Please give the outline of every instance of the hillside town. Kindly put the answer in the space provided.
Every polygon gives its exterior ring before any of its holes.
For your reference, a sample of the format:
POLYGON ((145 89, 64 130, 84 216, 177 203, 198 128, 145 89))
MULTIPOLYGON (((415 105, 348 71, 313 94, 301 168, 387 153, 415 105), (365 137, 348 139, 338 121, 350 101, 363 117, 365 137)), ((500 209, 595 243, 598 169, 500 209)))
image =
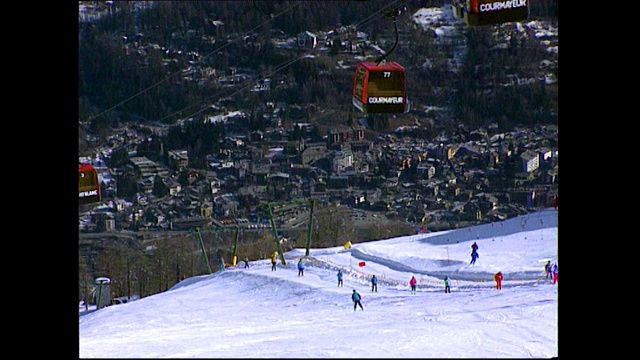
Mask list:
MULTIPOLYGON (((557 126, 547 126, 504 134, 489 134, 486 130, 462 131, 453 138, 439 138, 429 142, 403 135, 401 131, 385 135, 373 142, 362 138, 364 131, 358 128, 332 132, 325 143, 290 142, 281 140, 282 133, 275 131, 264 133, 259 139, 227 138, 224 152, 209 157, 209 170, 203 171, 188 168, 188 153, 184 150, 169 150, 171 163, 166 165, 132 154, 130 167, 123 169, 109 169, 100 157, 79 160, 92 162, 98 170, 104 188, 102 204, 81 216, 80 230, 89 232, 122 229, 183 229, 196 226, 229 225, 251 228, 266 225, 268 216, 256 206, 253 213, 240 210, 238 197, 255 197, 261 203, 278 202, 301 203, 306 199, 319 199, 321 204, 335 203, 351 208, 402 219, 419 226, 430 224, 437 228, 455 227, 458 222, 497 221, 525 213, 530 209, 557 205, 558 162, 557 141, 557 126), (135 199, 120 199, 115 196, 118 174, 131 170, 140 175, 139 194, 135 199), (167 185, 167 195, 159 198, 152 195, 154 180, 157 176, 167 185), (505 173, 511 166, 516 168, 508 184, 502 184, 505 173), (188 184, 184 187, 176 179, 179 173, 187 173, 188 184), (382 165, 387 167, 386 176, 377 175, 382 165)), ((109 140, 113 147, 133 147, 142 139, 129 129, 109 140)), ((108 155, 110 148, 102 148, 99 153, 108 155)), ((279 224, 287 223, 286 219, 279 219, 279 224)), ((237 114, 226 121, 235 121, 237 114)))

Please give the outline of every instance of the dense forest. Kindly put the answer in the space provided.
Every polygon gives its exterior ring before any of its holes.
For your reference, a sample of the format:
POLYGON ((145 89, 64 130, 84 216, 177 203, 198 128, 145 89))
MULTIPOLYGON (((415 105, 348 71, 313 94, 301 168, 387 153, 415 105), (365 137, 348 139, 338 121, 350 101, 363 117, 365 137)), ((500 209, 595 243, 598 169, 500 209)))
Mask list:
MULTIPOLYGON (((439 7, 449 2, 431 0, 394 2, 372 0, 307 2, 275 1, 187 1, 153 2, 153 6, 134 6, 135 2, 113 2, 113 9, 98 20, 79 22, 79 56, 78 61, 79 117, 80 123, 90 123, 90 131, 95 133, 124 124, 160 122, 171 124, 224 96, 234 97, 238 107, 255 108, 258 102, 281 101, 291 104, 321 103, 325 108, 350 110, 351 73, 335 66, 340 54, 333 48, 327 57, 319 57, 311 61, 292 61, 301 51, 284 52, 277 49, 270 40, 275 37, 292 37, 303 31, 328 31, 343 26, 351 25, 387 47, 393 37, 393 28, 388 18, 380 15, 380 10, 400 4, 404 12, 397 18, 398 30, 407 46, 398 46, 393 55, 408 71, 408 85, 415 103, 448 107, 455 122, 473 126, 495 123, 505 127, 557 122, 557 98, 542 82, 520 87, 502 87, 498 85, 507 75, 507 69, 516 70, 524 76, 534 72, 543 58, 545 50, 535 38, 522 41, 513 40, 504 51, 495 51, 491 27, 473 27, 466 32, 467 54, 461 75, 453 76, 445 70, 446 57, 434 43, 433 34, 418 27, 411 19, 411 14, 422 7, 439 7), (289 85, 259 96, 245 89, 242 93, 226 93, 214 82, 186 81, 182 73, 191 67, 211 68, 225 74, 230 67, 252 69, 259 77, 276 74, 287 80, 289 85), (426 68, 422 65, 426 58, 432 59, 433 66, 426 68)), ((557 22, 557 1, 534 1, 530 7, 530 18, 557 22)))

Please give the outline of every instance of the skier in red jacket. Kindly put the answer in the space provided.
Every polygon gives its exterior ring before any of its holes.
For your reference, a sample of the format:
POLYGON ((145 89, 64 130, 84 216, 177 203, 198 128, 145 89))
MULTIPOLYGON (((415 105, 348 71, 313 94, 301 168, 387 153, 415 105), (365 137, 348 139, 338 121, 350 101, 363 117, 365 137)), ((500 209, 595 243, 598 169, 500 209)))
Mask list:
POLYGON ((416 285, 417 281, 415 277, 416 276, 412 276, 412 277, 409 283, 411 288, 411 293, 414 294, 416 293, 416 285))
POLYGON ((496 286, 497 290, 500 290, 501 288, 501 282, 503 279, 504 278, 502 273, 501 272, 497 272, 494 276, 494 280, 496 281, 496 286))

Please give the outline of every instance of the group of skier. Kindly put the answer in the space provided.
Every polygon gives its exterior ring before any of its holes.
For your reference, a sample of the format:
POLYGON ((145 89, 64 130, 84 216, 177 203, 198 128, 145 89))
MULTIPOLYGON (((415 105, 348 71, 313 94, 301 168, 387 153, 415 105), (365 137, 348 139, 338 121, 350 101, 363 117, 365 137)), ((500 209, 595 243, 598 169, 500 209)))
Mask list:
MULTIPOLYGON (((557 262, 552 265, 550 259, 545 265, 544 270, 545 268, 546 279, 552 279, 552 284, 556 284, 558 280, 558 266, 557 262)), ((471 246, 472 249, 471 254, 471 260, 470 265, 474 264, 479 257, 478 252, 478 246, 475 241, 471 246)), ((496 283, 496 289, 501 291, 501 284, 504 276, 499 270, 493 277, 493 279, 496 283)), ((447 280, 445 277, 445 284, 447 280)))
MULTIPOLYGON (((550 259, 545 265, 546 279, 552 279, 552 283, 555 284, 558 280, 558 263, 551 264, 550 259)), ((361 301, 362 297, 354 288, 352 294, 352 299, 354 306, 354 312, 359 307, 364 310, 361 301)), ((471 246, 471 260, 470 265, 474 264, 479 257, 478 252, 478 246, 475 241, 471 246)), ((499 270, 493 277, 493 279, 496 283, 496 289, 501 291, 504 276, 499 270)), ((378 292, 378 278, 373 274, 370 280, 372 292, 378 292)), ((449 276, 444 276, 444 287, 445 293, 451 293, 451 282, 449 276)), ((304 276, 304 263, 302 257, 297 262, 298 276, 304 276)), ((417 279, 413 275, 409 282, 411 293, 416 294, 417 279)), ((337 287, 343 287, 343 273, 339 268, 337 275, 337 287)), ((277 256, 277 252, 274 252, 271 256, 272 271, 276 271, 277 256)), ((246 268, 249 267, 247 258, 243 259, 246 268)))
MULTIPOLYGON (((473 241, 475 242, 471 245, 472 252, 471 250, 471 260, 470 265, 473 265, 479 257, 478 251, 479 245, 478 247, 477 242, 473 241)), ((501 290, 502 286, 501 284, 503 279, 504 279, 504 275, 499 271, 493 275, 493 279, 496 283, 496 288, 497 290, 501 290)), ((447 292, 447 286, 445 283, 445 292, 447 292)), ((450 288, 449 291, 450 293, 450 288)))
MULTIPOLYGON (((274 251, 271 256, 271 270, 276 272, 277 268, 277 257, 278 253, 274 251)), ((298 276, 304 276, 304 265, 303 260, 304 259, 300 258, 297 264, 298 272, 298 276)))

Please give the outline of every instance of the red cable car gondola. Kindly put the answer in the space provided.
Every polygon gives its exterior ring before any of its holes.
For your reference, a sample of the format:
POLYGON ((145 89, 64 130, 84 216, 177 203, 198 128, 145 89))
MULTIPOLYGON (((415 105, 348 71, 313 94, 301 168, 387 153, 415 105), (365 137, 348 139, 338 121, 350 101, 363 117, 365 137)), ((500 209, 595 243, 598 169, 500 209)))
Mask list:
POLYGON ((529 15, 529 0, 516 0, 499 2, 494 0, 453 0, 453 12, 454 16, 465 21, 468 26, 478 26, 489 25, 519 21, 526 20, 529 15))
POLYGON ((385 62, 378 64, 374 62, 359 62, 356 66, 352 89, 353 95, 352 102, 355 107, 364 113, 375 114, 385 114, 404 113, 409 111, 409 104, 407 99, 405 79, 405 68, 396 62, 385 62))
POLYGON ((407 97, 406 86, 406 73, 405 68, 396 62, 383 60, 396 48, 398 41, 398 34, 396 22, 396 16, 401 12, 397 9, 385 12, 385 15, 392 17, 395 31, 395 43, 391 49, 373 62, 362 61, 356 64, 353 80, 352 91, 352 104, 359 110, 365 113, 372 114, 395 114, 408 112, 410 107, 407 97))
POLYGON ((88 163, 79 163, 79 204, 85 204, 99 202, 101 199, 101 194, 98 176, 97 171, 93 166, 88 163))

